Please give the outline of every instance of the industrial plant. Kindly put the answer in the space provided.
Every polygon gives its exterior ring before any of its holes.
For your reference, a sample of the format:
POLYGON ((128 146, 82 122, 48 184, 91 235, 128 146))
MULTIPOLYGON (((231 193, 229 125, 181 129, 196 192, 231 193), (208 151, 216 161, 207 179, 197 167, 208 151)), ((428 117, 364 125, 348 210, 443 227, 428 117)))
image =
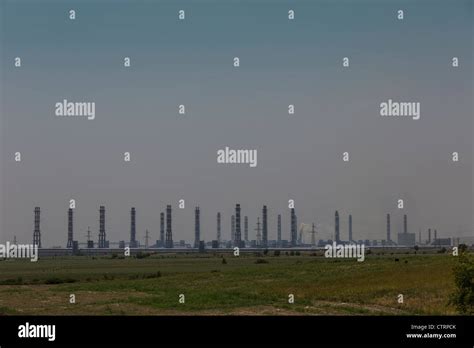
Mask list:
POLYGON ((415 233, 409 232, 407 214, 403 215, 402 230, 398 232, 396 241, 392 239, 391 213, 386 213, 386 232, 383 239, 356 239, 353 229, 353 214, 347 214, 347 239, 341 236, 340 220, 341 216, 336 209, 334 216, 334 229, 333 238, 325 239, 317 238, 318 231, 317 226, 314 222, 310 224, 302 223, 298 226, 295 208, 290 209, 289 214, 288 239, 284 238, 284 231, 281 214, 276 214, 276 239, 269 238, 269 211, 267 205, 262 205, 261 216, 256 217, 254 239, 249 239, 249 219, 246 214, 243 219, 244 223, 242 235, 242 209, 240 204, 236 204, 234 212, 231 216, 231 225, 228 239, 223 236, 222 223, 222 212, 217 212, 217 226, 215 238, 207 241, 202 238, 201 229, 201 211, 199 205, 194 208, 194 241, 190 243, 184 240, 174 241, 173 236, 172 213, 172 205, 167 205, 166 210, 159 213, 159 232, 155 243, 148 243, 151 237, 147 228, 144 238, 146 243, 142 244, 137 237, 137 211, 135 207, 130 208, 130 238, 128 242, 123 240, 111 242, 107 239, 105 220, 106 211, 105 206, 99 206, 97 245, 88 226, 87 239, 84 243, 74 238, 74 209, 69 208, 67 212, 67 242, 64 248, 58 247, 47 249, 42 245, 41 218, 41 207, 34 207, 33 245, 37 245, 45 255, 74 254, 102 254, 126 248, 136 252, 143 250, 148 250, 156 252, 203 252, 207 249, 232 250, 237 247, 243 251, 251 251, 257 249, 279 249, 288 248, 302 250, 320 249, 334 242, 341 244, 363 244, 367 247, 376 248, 408 248, 416 246, 421 247, 443 247, 460 244, 459 238, 451 237, 439 237, 436 228, 432 237, 432 228, 427 229, 427 238, 423 241, 421 228, 418 233, 418 242, 415 233))

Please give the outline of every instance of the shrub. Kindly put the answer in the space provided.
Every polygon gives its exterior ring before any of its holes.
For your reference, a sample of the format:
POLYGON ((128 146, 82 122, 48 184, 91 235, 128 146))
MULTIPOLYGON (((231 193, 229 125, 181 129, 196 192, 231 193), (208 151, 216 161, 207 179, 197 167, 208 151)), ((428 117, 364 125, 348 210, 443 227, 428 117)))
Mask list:
POLYGON ((274 256, 280 256, 280 250, 275 250, 274 252, 274 256))
POLYGON ((23 280, 22 277, 19 277, 15 279, 8 279, 1 281, 0 280, 0 285, 19 285, 23 284, 23 280))
POLYGON ((454 305, 460 314, 474 314, 474 259, 463 252, 459 254, 457 263, 453 269, 455 284, 456 288, 455 292, 451 295, 449 303, 454 305))
POLYGON ((44 283, 47 284, 57 284, 68 283, 72 283, 76 282, 76 280, 71 278, 66 278, 50 277, 52 278, 47 278, 44 283))
POLYGON ((268 263, 268 261, 264 259, 258 259, 254 262, 257 264, 264 264, 268 263))
POLYGON ((161 277, 161 272, 159 271, 155 272, 157 273, 145 274, 141 277, 144 279, 148 279, 157 278, 161 277))
POLYGON ((114 280, 115 277, 112 275, 109 276, 108 274, 103 274, 104 281, 105 280, 114 280))

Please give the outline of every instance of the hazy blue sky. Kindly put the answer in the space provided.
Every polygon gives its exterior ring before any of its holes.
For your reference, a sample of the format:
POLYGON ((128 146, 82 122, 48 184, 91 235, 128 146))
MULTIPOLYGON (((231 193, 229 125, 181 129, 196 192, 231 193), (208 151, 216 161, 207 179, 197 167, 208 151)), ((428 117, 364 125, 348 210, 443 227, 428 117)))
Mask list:
POLYGON ((99 205, 107 206, 106 228, 109 241, 129 240, 130 206, 137 208, 137 235, 143 244, 144 230, 149 229, 155 241, 159 234, 159 214, 168 203, 173 205, 174 239, 194 240, 194 206, 201 206, 201 229, 204 240, 215 239, 217 210, 222 212, 223 238, 230 238, 230 217, 237 202, 242 205, 242 216, 249 215, 251 240, 255 238, 254 226, 264 204, 269 208, 269 239, 276 239, 276 214, 283 214, 283 239, 289 239, 288 199, 295 199, 298 222, 321 224, 317 239, 331 237, 335 209, 341 213, 342 238, 347 238, 347 214, 352 213, 355 239, 385 239, 385 213, 392 213, 392 234, 401 230, 403 213, 407 213, 410 232, 436 227, 440 236, 473 235, 473 83, 473 4, 472 0, 418 1, 289 1, 38 1, 0 0, 1 118, 1 220, 0 243, 17 237, 20 242, 32 242, 34 206, 42 207, 42 239, 45 246, 66 244, 68 200, 77 199, 75 238, 83 242, 89 225, 97 242, 99 205), (379 104, 387 99, 421 102, 421 120, 379 117, 379 104), (54 104, 63 100, 96 102, 96 120, 55 117, 54 104), (226 147, 258 150, 258 167, 216 164, 216 150, 226 147), (287 104, 296 104, 296 115, 287 115, 287 104), (131 56, 132 68, 123 68, 123 57, 131 56), (177 105, 186 104, 186 116, 178 116, 177 105), (350 57, 350 69, 342 69, 342 57, 350 57), (186 21, 178 21, 177 15, 179 9, 186 10, 186 21), (459 151, 461 162, 452 163, 451 152, 459 151), (396 20, 397 9, 405 10, 405 21, 396 20), (240 57, 242 67, 235 69, 232 65, 234 56, 240 57), (459 57, 460 68, 451 68, 452 56, 459 57), (13 153, 20 150, 23 161, 15 164, 13 153), (186 199, 186 210, 176 209, 180 198, 186 199), (132 162, 124 163, 123 152, 131 151, 132 162), (76 9, 76 21, 68 20, 68 10, 76 9), (342 162, 342 152, 350 151, 350 163, 342 162), (405 199, 405 210, 397 210, 398 198, 405 199), (21 69, 12 66, 15 56, 22 59, 21 69), (288 9, 295 10, 296 20, 287 20, 288 9))

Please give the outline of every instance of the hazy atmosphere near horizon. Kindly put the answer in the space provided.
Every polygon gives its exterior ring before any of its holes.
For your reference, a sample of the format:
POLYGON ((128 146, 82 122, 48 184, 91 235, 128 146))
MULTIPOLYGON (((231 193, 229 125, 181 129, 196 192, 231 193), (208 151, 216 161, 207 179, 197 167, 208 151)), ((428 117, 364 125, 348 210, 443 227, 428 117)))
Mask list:
POLYGON ((428 228, 436 228, 440 237, 473 236, 473 4, 472 0, 438 1, 282 1, 99 1, 0 1, 0 130, 0 184, 0 241, 32 242, 34 207, 41 207, 41 232, 44 247, 67 244, 67 211, 70 199, 76 199, 74 239, 85 242, 88 226, 97 242, 100 204, 106 206, 106 230, 109 241, 130 240, 130 207, 137 209, 137 238, 143 243, 146 228, 153 242, 159 238, 159 215, 170 203, 173 207, 173 240, 194 241, 194 207, 201 207, 201 238, 208 241, 216 238, 216 213, 222 212, 222 239, 230 239, 231 217, 238 202, 249 219, 250 239, 255 239, 255 226, 265 204, 269 211, 269 239, 276 239, 277 214, 282 214, 283 239, 290 239, 289 199, 294 199, 298 223, 317 223, 317 239, 329 239, 334 231, 334 211, 341 214, 341 239, 347 239, 347 217, 352 214, 354 239, 385 239, 385 214, 392 213, 393 234, 402 231, 403 213, 408 215, 408 231, 425 235, 428 228), (55 116, 55 104, 64 100, 76 102, 95 102, 95 119, 55 116), (380 116, 380 104, 389 100, 420 103, 420 118, 380 116), (218 149, 257 149, 258 165, 216 163, 218 149), (395 17, 400 7, 406 12, 403 24, 395 17), (76 9, 77 20, 68 21, 69 9, 76 9), (178 21, 178 10, 186 9, 186 21, 178 21), (295 20, 288 21, 288 9, 295 10, 295 20), (178 114, 178 105, 185 105, 186 115, 178 114), (296 106, 294 115, 288 115, 288 104, 296 106), (21 68, 14 67, 15 58, 21 56, 21 68), (240 68, 233 67, 234 57, 240 58, 240 68), (130 57, 131 67, 124 67, 124 57, 130 57), (343 57, 349 57, 350 67, 343 67, 343 57), (459 58, 459 67, 453 68, 452 57, 459 58), (131 162, 124 162, 124 152, 130 152, 131 162), (459 162, 452 162, 453 152, 459 152, 459 162), (178 209, 179 199, 185 199, 185 209, 178 209), (397 200, 404 199, 404 209, 398 209, 397 200), (15 162, 15 152, 21 152, 21 162, 15 162), (343 161, 343 152, 349 152, 350 161, 343 161))

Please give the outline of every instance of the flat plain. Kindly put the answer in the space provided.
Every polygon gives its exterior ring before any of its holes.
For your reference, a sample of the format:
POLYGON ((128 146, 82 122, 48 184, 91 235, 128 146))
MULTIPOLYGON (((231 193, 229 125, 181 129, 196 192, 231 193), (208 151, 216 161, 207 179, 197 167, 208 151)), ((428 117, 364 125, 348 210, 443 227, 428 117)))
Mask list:
POLYGON ((449 296, 454 290, 453 267, 457 259, 448 253, 412 251, 407 252, 373 251, 362 263, 352 259, 326 259, 321 252, 296 255, 287 254, 284 249, 278 257, 273 252, 241 254, 238 258, 230 254, 209 252, 202 254, 149 254, 126 258, 116 255, 97 257, 85 256, 42 258, 34 264, 28 260, 8 259, 0 261, 0 314, 5 315, 449 315, 456 314, 455 308, 447 303, 449 296), (185 303, 179 303, 179 294, 184 294, 185 303), (290 293, 294 295, 294 303, 288 303, 290 293), (70 295, 75 294, 75 304, 70 303, 70 295), (403 303, 398 302, 399 294, 403 294, 403 303))

